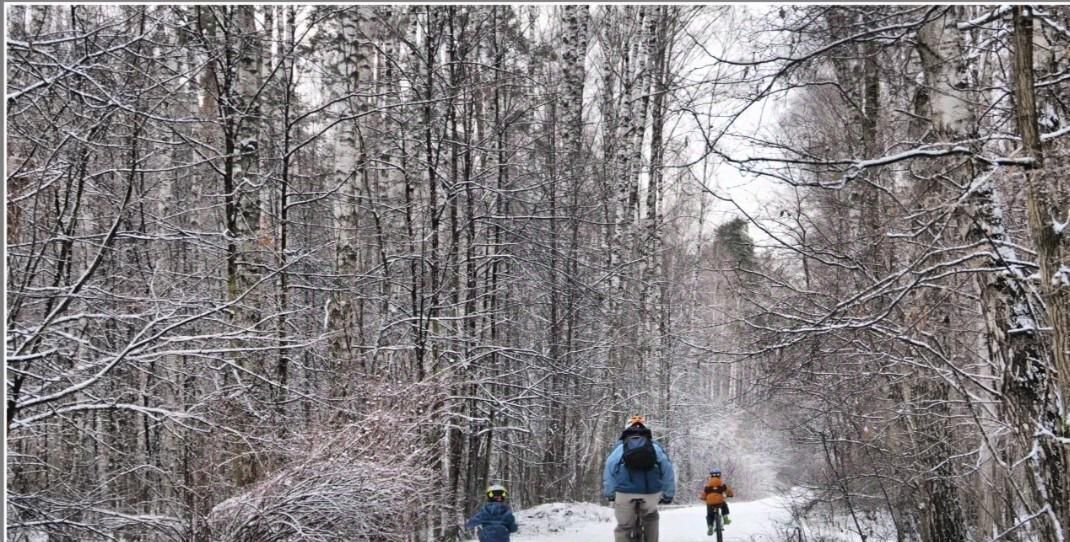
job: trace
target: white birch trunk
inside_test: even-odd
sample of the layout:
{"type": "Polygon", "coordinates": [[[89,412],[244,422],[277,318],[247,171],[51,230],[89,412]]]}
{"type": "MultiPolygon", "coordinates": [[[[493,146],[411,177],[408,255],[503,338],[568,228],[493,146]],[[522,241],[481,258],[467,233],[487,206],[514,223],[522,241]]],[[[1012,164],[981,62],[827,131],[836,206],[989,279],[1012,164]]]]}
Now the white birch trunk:
{"type": "Polygon", "coordinates": [[[263,81],[262,72],[263,49],[261,36],[256,24],[256,6],[245,5],[236,7],[239,36],[238,44],[239,48],[237,118],[238,125],[236,150],[239,154],[234,171],[238,215],[234,234],[239,240],[239,260],[246,260],[246,264],[239,263],[239,294],[255,284],[257,272],[254,263],[258,261],[261,208],[261,191],[263,184],[259,164],[261,106],[258,94],[263,81]]]}
{"type": "Polygon", "coordinates": [[[933,128],[937,133],[955,136],[966,134],[974,129],[975,121],[971,103],[962,89],[967,88],[967,61],[964,52],[964,40],[960,32],[954,25],[957,19],[951,16],[956,11],[947,9],[940,17],[923,25],[918,31],[918,49],[925,72],[931,107],[933,128]]]}
{"type": "MultiPolygon", "coordinates": [[[[340,55],[334,71],[339,83],[336,91],[339,96],[348,96],[338,115],[347,118],[340,123],[338,137],[334,149],[334,178],[339,187],[333,202],[334,223],[336,230],[336,269],[343,285],[352,285],[360,271],[361,256],[359,247],[360,221],[360,209],[369,170],[368,158],[369,134],[364,128],[368,122],[367,114],[371,107],[367,95],[373,78],[372,63],[373,46],[367,38],[366,11],[371,8],[355,7],[345,10],[341,16],[340,55]]],[[[354,349],[358,340],[357,319],[354,293],[343,287],[332,296],[329,318],[329,349],[332,362],[342,371],[352,368],[354,349]]],[[[346,395],[348,387],[343,376],[342,395],[346,395]]]]}
{"type": "MultiPolygon", "coordinates": [[[[976,122],[966,89],[966,61],[963,39],[953,24],[957,11],[950,7],[934,20],[927,23],[918,30],[918,48],[930,97],[929,101],[934,133],[939,141],[956,141],[975,128],[976,122]]],[[[930,429],[920,437],[927,447],[935,443],[936,456],[928,452],[922,455],[922,464],[943,465],[936,468],[937,475],[924,485],[929,505],[923,512],[926,533],[929,538],[952,541],[965,540],[966,535],[963,526],[963,513],[957,490],[949,478],[954,472],[938,456],[951,450],[942,443],[943,435],[934,435],[930,429]]],[[[943,382],[930,383],[925,381],[920,384],[919,394],[933,393],[939,401],[947,400],[948,388],[943,382]]],[[[973,175],[972,163],[956,167],[950,174],[961,178],[973,175]]],[[[935,200],[941,197],[941,188],[937,186],[928,191],[928,197],[935,200]]],[[[950,308],[942,308],[933,319],[950,318],[950,308]]],[[[934,298],[922,301],[929,306],[940,306],[934,298]]]]}

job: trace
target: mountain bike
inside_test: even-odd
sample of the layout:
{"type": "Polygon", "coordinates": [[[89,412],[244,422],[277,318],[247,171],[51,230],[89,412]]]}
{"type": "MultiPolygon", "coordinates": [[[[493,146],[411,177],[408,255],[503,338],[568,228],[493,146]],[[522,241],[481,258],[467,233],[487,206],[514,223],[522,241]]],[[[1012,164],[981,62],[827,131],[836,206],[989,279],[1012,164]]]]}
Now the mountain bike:
{"type": "Polygon", "coordinates": [[[629,541],[634,542],[647,542],[645,527],[643,520],[642,507],[644,500],[641,498],[635,498],[630,501],[634,506],[635,518],[635,524],[630,533],[629,537],[629,541]]]}

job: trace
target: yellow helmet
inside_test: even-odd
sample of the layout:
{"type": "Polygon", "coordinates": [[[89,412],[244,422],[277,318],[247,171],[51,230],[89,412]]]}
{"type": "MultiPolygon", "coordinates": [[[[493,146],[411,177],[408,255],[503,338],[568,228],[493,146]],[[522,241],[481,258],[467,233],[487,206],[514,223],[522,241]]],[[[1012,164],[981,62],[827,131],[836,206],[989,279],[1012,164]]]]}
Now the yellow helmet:
{"type": "Polygon", "coordinates": [[[508,497],[508,493],[505,487],[500,484],[493,484],[488,487],[486,491],[486,495],[489,500],[495,500],[498,498],[504,499],[508,497]]]}

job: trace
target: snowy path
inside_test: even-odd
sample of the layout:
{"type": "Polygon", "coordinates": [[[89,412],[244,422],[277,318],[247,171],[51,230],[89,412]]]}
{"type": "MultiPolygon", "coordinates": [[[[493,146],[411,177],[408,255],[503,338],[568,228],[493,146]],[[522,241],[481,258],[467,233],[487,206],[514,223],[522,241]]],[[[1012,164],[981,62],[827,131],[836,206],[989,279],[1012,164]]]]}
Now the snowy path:
{"type": "MultiPolygon", "coordinates": [[[[515,542],[612,542],[614,522],[610,508],[586,504],[553,504],[522,511],[517,515],[521,533],[511,539],[515,542]]],[[[730,502],[732,523],[725,531],[725,542],[771,542],[781,540],[776,527],[790,516],[783,506],[783,497],[770,497],[762,500],[747,502],[730,502]]],[[[660,542],[708,542],[716,538],[706,536],[705,506],[700,505],[662,507],[660,517],[660,542]]]]}

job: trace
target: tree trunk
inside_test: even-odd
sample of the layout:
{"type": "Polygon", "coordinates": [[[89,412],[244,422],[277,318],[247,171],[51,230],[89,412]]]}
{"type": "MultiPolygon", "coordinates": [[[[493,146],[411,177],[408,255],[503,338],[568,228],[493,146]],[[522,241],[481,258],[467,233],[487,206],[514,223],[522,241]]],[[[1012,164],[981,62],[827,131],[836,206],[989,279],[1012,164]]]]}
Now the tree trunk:
{"type": "MultiPolygon", "coordinates": [[[[1026,359],[1030,366],[1012,366],[1015,388],[1019,390],[1015,398],[1025,401],[1014,411],[1031,414],[1031,419],[1015,425],[1022,438],[1031,440],[1038,449],[1031,457],[1036,496],[1039,503],[1046,504],[1051,512],[1042,523],[1041,531],[1046,539],[1070,539],[1070,422],[1067,417],[1066,401],[1070,394],[1070,233],[1066,229],[1070,219],[1070,192],[1063,177],[1065,165],[1058,160],[1051,160],[1045,165],[1037,118],[1034,72],[1032,8],[1014,5],[1015,91],[1017,119],[1025,150],[1033,161],[1025,169],[1025,180],[1027,215],[1040,269],[1040,294],[1051,330],[1050,367],[1038,367],[1042,360],[1036,358],[1026,359]]],[[[1030,322],[1029,332],[1035,332],[1035,323],[1030,322]]]]}
{"type": "MultiPolygon", "coordinates": [[[[949,15],[954,8],[949,8],[940,16],[918,29],[918,46],[927,87],[930,91],[930,109],[935,137],[942,141],[954,141],[975,129],[975,119],[965,89],[968,85],[964,78],[966,60],[961,36],[951,23],[955,19],[949,15]]],[[[932,423],[925,423],[919,440],[927,451],[921,454],[922,467],[936,469],[923,485],[928,505],[924,514],[925,540],[955,542],[966,541],[962,504],[954,479],[957,475],[943,454],[953,450],[946,437],[950,429],[945,417],[932,423]]],[[[933,382],[922,381],[913,394],[919,400],[946,409],[950,398],[949,385],[938,380],[933,382]]],[[[938,308],[926,321],[937,330],[952,318],[951,308],[942,306],[934,291],[923,291],[924,305],[938,308]]],[[[947,197],[938,180],[925,182],[920,193],[923,209],[947,197]]],[[[971,179],[974,175],[973,163],[968,162],[949,166],[952,175],[959,179],[971,179]]],[[[940,355],[954,360],[952,341],[947,337],[933,340],[940,355]]],[[[931,232],[938,240],[941,233],[931,232]]],[[[921,378],[939,378],[925,375],[921,378]]]]}

